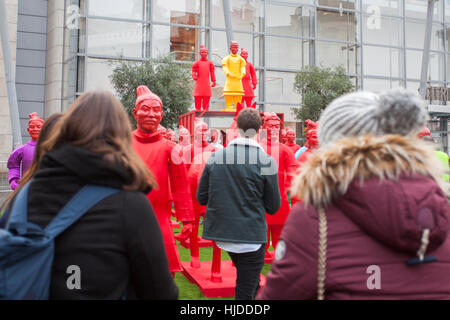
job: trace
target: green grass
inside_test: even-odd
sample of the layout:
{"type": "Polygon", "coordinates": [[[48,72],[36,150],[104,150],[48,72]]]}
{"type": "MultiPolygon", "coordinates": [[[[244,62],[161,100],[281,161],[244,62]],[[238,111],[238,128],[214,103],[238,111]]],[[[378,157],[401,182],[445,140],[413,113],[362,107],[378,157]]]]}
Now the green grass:
{"type": "MultiPolygon", "coordinates": [[[[208,298],[203,295],[200,290],[196,285],[192,283],[181,273],[176,273],[175,277],[175,281],[179,289],[179,300],[231,300],[235,297],[223,298],[208,298]]],[[[211,246],[206,248],[199,248],[199,255],[200,261],[212,261],[212,254],[213,250],[211,246]]],[[[190,250],[183,247],[177,242],[181,261],[190,261],[190,250]]],[[[265,264],[262,271],[262,275],[267,275],[271,268],[271,264],[265,264]]],[[[221,260],[231,260],[229,256],[226,252],[222,250],[221,255],[221,260]]],[[[203,230],[203,225],[199,225],[199,235],[201,235],[203,230]]],[[[181,227],[180,229],[174,229],[175,234],[177,234],[181,231],[181,227]]],[[[274,250],[270,246],[269,251],[274,250]]]]}

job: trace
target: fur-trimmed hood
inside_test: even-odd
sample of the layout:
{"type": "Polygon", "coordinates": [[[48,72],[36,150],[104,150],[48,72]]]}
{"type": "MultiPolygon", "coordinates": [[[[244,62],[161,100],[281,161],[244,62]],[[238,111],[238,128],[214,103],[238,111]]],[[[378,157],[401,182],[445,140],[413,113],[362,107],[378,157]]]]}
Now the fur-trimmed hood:
{"type": "Polygon", "coordinates": [[[334,206],[373,236],[386,244],[402,251],[415,252],[420,245],[421,234],[424,228],[431,229],[429,249],[438,247],[445,238],[449,228],[449,207],[447,198],[444,192],[445,183],[441,178],[445,172],[442,164],[436,156],[432,145],[415,138],[391,135],[381,137],[369,136],[342,139],[333,145],[311,153],[295,180],[291,191],[308,206],[323,207],[334,206]]]}

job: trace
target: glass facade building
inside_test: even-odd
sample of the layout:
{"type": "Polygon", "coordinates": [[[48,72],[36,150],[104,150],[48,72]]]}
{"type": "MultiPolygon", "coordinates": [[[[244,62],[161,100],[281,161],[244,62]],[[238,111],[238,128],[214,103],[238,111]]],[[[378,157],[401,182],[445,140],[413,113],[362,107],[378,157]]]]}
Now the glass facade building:
{"type": "MultiPolygon", "coordinates": [[[[284,112],[289,123],[296,121],[291,108],[300,106],[301,97],[293,89],[295,75],[304,65],[314,65],[330,67],[342,64],[358,89],[378,91],[401,86],[418,91],[421,66],[427,9],[427,0],[227,0],[229,5],[234,39],[249,52],[249,61],[253,63],[257,72],[259,85],[255,91],[255,98],[261,110],[284,112]]],[[[109,78],[114,65],[120,60],[140,61],[171,53],[179,63],[191,63],[199,58],[199,45],[205,45],[209,50],[210,58],[216,66],[217,86],[213,91],[212,109],[223,109],[222,90],[225,78],[221,69],[221,59],[229,53],[222,0],[66,0],[66,14],[64,42],[64,62],[62,99],[64,106],[70,104],[76,96],[88,90],[99,88],[113,90],[109,78]]],[[[450,81],[449,41],[450,35],[450,0],[436,1],[434,12],[428,78],[430,85],[446,87],[450,81]]]]}

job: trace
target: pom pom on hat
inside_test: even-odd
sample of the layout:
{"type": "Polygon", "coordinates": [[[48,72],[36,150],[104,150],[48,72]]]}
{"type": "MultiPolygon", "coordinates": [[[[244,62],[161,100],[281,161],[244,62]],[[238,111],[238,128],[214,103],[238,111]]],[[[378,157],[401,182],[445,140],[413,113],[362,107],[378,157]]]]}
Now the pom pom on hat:
{"type": "Polygon", "coordinates": [[[423,126],[421,130],[416,137],[421,138],[425,136],[431,136],[431,133],[429,129],[425,126],[423,126]]]}
{"type": "Polygon", "coordinates": [[[141,104],[144,100],[153,100],[158,101],[162,108],[163,105],[161,100],[160,97],[152,92],[151,91],[148,87],[144,85],[141,85],[136,89],[137,97],[135,105],[136,107],[141,104]]]}

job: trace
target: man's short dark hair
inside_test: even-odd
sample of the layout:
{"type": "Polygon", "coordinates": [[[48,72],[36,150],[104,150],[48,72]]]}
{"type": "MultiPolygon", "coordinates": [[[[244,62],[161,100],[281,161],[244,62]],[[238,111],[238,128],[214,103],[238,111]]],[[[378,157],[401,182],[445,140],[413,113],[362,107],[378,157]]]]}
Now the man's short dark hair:
{"type": "Polygon", "coordinates": [[[250,108],[245,108],[239,112],[237,119],[237,127],[243,131],[243,136],[248,138],[252,137],[257,134],[262,124],[262,120],[259,113],[256,109],[250,108]]]}

